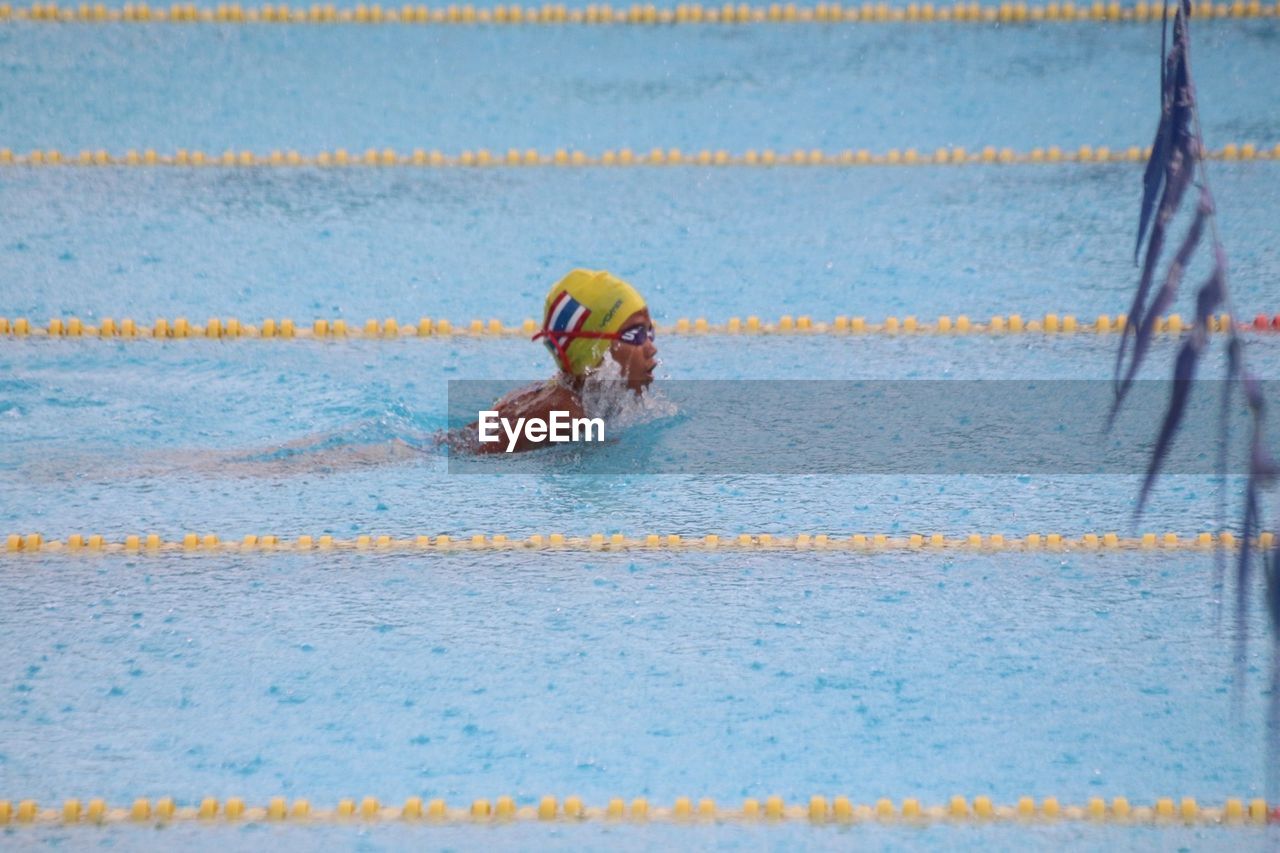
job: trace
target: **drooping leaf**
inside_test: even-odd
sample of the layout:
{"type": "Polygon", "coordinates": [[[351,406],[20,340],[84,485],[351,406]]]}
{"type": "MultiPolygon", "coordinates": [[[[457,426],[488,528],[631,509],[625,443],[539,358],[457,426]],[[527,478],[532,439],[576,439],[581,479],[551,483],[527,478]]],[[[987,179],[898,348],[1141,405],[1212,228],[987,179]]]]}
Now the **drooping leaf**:
{"type": "MultiPolygon", "coordinates": [[[[1124,376],[1119,384],[1113,409],[1118,406],[1131,385],[1151,343],[1159,318],[1172,304],[1185,271],[1200,241],[1206,220],[1214,210],[1208,192],[1202,189],[1200,201],[1195,218],[1166,273],[1165,280],[1150,306],[1137,322],[1138,328],[1135,334],[1133,353],[1124,376]]],[[[1148,272],[1155,268],[1149,257],[1149,269],[1144,269],[1144,280],[1149,286],[1148,272]]],[[[1159,240],[1163,243],[1163,230],[1165,222],[1156,223],[1160,233],[1159,240]]],[[[1170,185],[1170,189],[1181,193],[1186,187],[1176,188],[1170,185]]],[[[1164,204],[1162,200],[1161,220],[1165,219],[1164,204]]],[[[1157,238],[1154,233],[1151,245],[1156,246],[1157,238]]]]}
{"type": "MultiPolygon", "coordinates": [[[[1227,341],[1227,361],[1219,408],[1219,434],[1220,442],[1215,466],[1219,485],[1216,510],[1217,528],[1219,532],[1225,529],[1227,481],[1227,449],[1230,444],[1230,424],[1231,402],[1239,374],[1240,348],[1239,338],[1233,336],[1227,341]]],[[[1216,589],[1222,589],[1225,577],[1225,552],[1219,547],[1214,554],[1214,585],[1216,589]]],[[[1219,598],[1219,624],[1221,615],[1221,596],[1219,598]]]]}
{"type": "Polygon", "coordinates": [[[1135,514],[1141,514],[1147,499],[1180,424],[1189,398],[1199,356],[1189,340],[1182,345],[1176,362],[1174,382],[1168,405],[1140,492],[1135,514]]]}
{"type": "MultiPolygon", "coordinates": [[[[1265,570],[1265,594],[1267,598],[1268,611],[1273,625],[1280,625],[1280,539],[1277,539],[1267,554],[1264,566],[1265,570]]],[[[1280,654],[1276,658],[1278,667],[1280,665],[1280,654]]],[[[1276,686],[1273,681],[1273,694],[1276,686]]]]}
{"type": "MultiPolygon", "coordinates": [[[[1111,412],[1111,420],[1130,385],[1119,378],[1124,373],[1131,337],[1136,350],[1145,351],[1149,343],[1150,327],[1160,312],[1146,305],[1158,263],[1163,251],[1167,227],[1179,208],[1186,189],[1195,177],[1196,165],[1201,149],[1192,129],[1195,98],[1188,62],[1189,48],[1189,31],[1186,20],[1190,12],[1189,2],[1182,0],[1175,15],[1173,44],[1162,67],[1161,117],[1144,176],[1144,187],[1135,253],[1136,262],[1149,224],[1150,233],[1138,288],[1134,296],[1121,337],[1115,367],[1117,401],[1111,412]],[[1155,206],[1155,222],[1149,222],[1155,206]],[[1159,204],[1154,206],[1158,194],[1159,204]]],[[[1128,375],[1135,375],[1142,359],[1139,354],[1129,366],[1128,375]]]]}
{"type": "Polygon", "coordinates": [[[1257,528],[1259,515],[1257,485],[1254,474],[1251,469],[1246,486],[1244,501],[1244,513],[1241,525],[1241,538],[1236,570],[1236,599],[1235,603],[1236,633],[1236,650],[1235,657],[1237,676],[1237,683],[1243,683],[1248,632],[1247,627],[1248,592],[1252,568],[1252,539],[1257,528]]]}
{"type": "MultiPolygon", "coordinates": [[[[1195,90],[1190,71],[1190,0],[1176,0],[1172,44],[1168,46],[1168,0],[1161,25],[1161,113],[1144,177],[1134,258],[1136,263],[1146,249],[1138,283],[1117,350],[1114,375],[1116,395],[1109,420],[1114,418],[1146,355],[1159,317],[1172,303],[1184,273],[1201,238],[1205,224],[1213,220],[1213,203],[1202,161],[1204,148],[1199,136],[1195,90]],[[1167,269],[1160,290],[1151,297],[1156,270],[1162,260],[1169,226],[1180,208],[1186,189],[1197,179],[1201,189],[1196,215],[1167,269]]],[[[1237,700],[1244,681],[1248,626],[1249,595],[1253,582],[1254,552],[1262,525],[1261,492],[1280,480],[1280,468],[1269,454],[1264,440],[1265,406],[1260,382],[1245,368],[1243,346],[1234,326],[1225,325],[1227,363],[1219,413],[1219,444],[1217,457],[1219,530],[1224,530],[1227,459],[1232,403],[1238,391],[1249,409],[1248,467],[1235,576],[1237,700]]],[[[1176,356],[1173,387],[1139,496],[1137,514],[1141,513],[1182,423],[1200,358],[1206,350],[1214,311],[1229,303],[1226,258],[1215,231],[1213,272],[1197,292],[1195,323],[1176,356]]],[[[1280,639],[1280,543],[1261,553],[1262,573],[1274,644],[1270,680],[1271,695],[1268,716],[1268,782],[1273,788],[1280,783],[1280,639]]],[[[1222,549],[1215,550],[1215,587],[1222,588],[1226,567],[1222,549]]]]}
{"type": "Polygon", "coordinates": [[[1174,95],[1169,83],[1173,78],[1169,67],[1177,60],[1173,54],[1166,55],[1166,42],[1168,31],[1168,6],[1167,1],[1163,8],[1161,36],[1161,114],[1152,145],[1152,153],[1144,170],[1143,190],[1138,231],[1134,251],[1134,260],[1136,264],[1157,196],[1162,185],[1169,148],[1174,95]]]}
{"type": "MultiPolygon", "coordinates": [[[[1198,290],[1196,312],[1192,329],[1180,349],[1175,365],[1173,390],[1140,493],[1136,513],[1141,513],[1181,422],[1192,387],[1199,359],[1207,346],[1212,318],[1225,296],[1226,265],[1225,254],[1219,245],[1215,245],[1215,264],[1210,276],[1198,290]]],[[[1156,315],[1165,309],[1199,239],[1204,220],[1213,213],[1212,200],[1203,189],[1196,219],[1170,269],[1161,295],[1151,313],[1156,315]]],[[[1225,439],[1220,447],[1219,462],[1221,472],[1225,477],[1225,439]]],[[[1224,401],[1223,415],[1229,402],[1228,396],[1224,401]]],[[[1135,362],[1142,356],[1135,350],[1135,362]]]]}
{"type": "MultiPolygon", "coordinates": [[[[1240,382],[1251,418],[1248,477],[1245,492],[1245,510],[1241,533],[1242,539],[1237,563],[1236,584],[1237,664],[1243,677],[1244,652],[1248,634],[1247,615],[1249,596],[1252,581],[1253,549],[1252,541],[1261,528],[1260,492],[1274,484],[1280,470],[1266,448],[1263,436],[1265,405],[1260,383],[1256,377],[1242,369],[1240,382]]],[[[1273,628],[1280,627],[1280,623],[1273,622],[1273,628]]]]}
{"type": "MultiPolygon", "coordinates": [[[[1158,304],[1148,307],[1147,302],[1159,260],[1163,252],[1168,226],[1179,209],[1183,197],[1195,174],[1198,147],[1189,130],[1179,131],[1175,130],[1171,152],[1165,165],[1163,191],[1149,238],[1138,287],[1129,311],[1117,355],[1115,367],[1118,403],[1124,397],[1130,383],[1120,379],[1122,372],[1131,378],[1136,372],[1149,343],[1150,336],[1162,307],[1158,304]],[[1135,355],[1125,368],[1129,342],[1132,336],[1135,355]]],[[[1189,256],[1198,242],[1199,230],[1196,239],[1183,244],[1189,256]]]]}

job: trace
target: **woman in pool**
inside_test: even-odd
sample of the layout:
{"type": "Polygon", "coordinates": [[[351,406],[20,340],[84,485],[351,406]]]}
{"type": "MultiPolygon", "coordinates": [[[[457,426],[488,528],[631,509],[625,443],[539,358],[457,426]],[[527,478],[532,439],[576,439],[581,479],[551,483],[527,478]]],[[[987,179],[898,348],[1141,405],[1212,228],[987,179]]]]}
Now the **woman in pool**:
{"type": "MultiPolygon", "coordinates": [[[[602,368],[606,356],[616,363],[622,382],[637,395],[650,385],[657,362],[653,323],[644,300],[632,286],[606,271],[574,269],[551,288],[546,299],[543,327],[533,340],[543,340],[560,370],[551,380],[510,393],[494,404],[499,416],[513,422],[520,418],[549,419],[551,411],[568,412],[571,418],[585,417],[582,395],[587,378],[602,368]]],[[[506,442],[484,443],[476,442],[472,448],[478,452],[505,452],[506,442]]],[[[527,450],[543,446],[529,441],[522,435],[514,450],[527,450]]]]}
{"type": "MultiPolygon", "coordinates": [[[[643,298],[629,284],[607,272],[576,269],[559,281],[547,296],[543,328],[533,339],[544,341],[560,369],[549,381],[514,391],[498,401],[492,408],[513,423],[520,418],[549,420],[551,411],[566,412],[570,418],[586,417],[583,398],[589,377],[620,383],[637,395],[652,383],[657,353],[652,322],[643,298]]],[[[185,450],[154,457],[161,471],[180,466],[196,470],[215,470],[225,475],[276,476],[298,473],[330,473],[372,465],[393,464],[418,458],[441,443],[473,453],[505,452],[509,441],[479,443],[475,423],[460,432],[440,433],[410,441],[398,434],[385,440],[365,441],[359,435],[369,424],[365,421],[352,430],[305,437],[281,444],[234,453],[185,450]]],[[[522,432],[513,450],[529,450],[543,445],[529,441],[522,432]]]]}

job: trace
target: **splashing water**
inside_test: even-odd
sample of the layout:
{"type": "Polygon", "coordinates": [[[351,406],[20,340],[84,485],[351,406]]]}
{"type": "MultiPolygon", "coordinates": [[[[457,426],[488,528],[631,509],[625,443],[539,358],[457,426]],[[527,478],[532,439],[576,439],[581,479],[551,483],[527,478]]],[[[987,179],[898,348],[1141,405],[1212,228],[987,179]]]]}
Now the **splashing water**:
{"type": "Polygon", "coordinates": [[[615,435],[632,427],[675,416],[679,408],[659,390],[651,387],[638,394],[629,389],[623,376],[620,364],[611,359],[607,359],[600,367],[587,375],[580,397],[584,411],[588,417],[601,418],[605,421],[607,435],[615,435]]]}

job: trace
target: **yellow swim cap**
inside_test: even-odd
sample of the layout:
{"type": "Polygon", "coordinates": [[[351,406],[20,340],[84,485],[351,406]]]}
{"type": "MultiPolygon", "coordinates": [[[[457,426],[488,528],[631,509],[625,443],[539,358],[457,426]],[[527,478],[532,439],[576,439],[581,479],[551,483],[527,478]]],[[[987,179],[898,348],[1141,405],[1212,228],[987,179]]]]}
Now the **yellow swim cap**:
{"type": "Polygon", "coordinates": [[[606,271],[575,269],[553,286],[546,299],[543,329],[534,339],[542,338],[565,373],[579,376],[599,365],[624,321],[634,313],[646,307],[645,301],[632,286],[606,271]]]}

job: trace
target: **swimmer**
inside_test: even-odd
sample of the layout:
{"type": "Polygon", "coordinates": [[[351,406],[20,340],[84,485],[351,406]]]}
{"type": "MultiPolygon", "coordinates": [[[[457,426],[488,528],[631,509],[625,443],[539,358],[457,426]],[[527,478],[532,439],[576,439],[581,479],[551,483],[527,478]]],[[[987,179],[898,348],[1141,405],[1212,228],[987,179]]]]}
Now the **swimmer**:
{"type": "MultiPolygon", "coordinates": [[[[557,375],[545,382],[514,391],[493,405],[499,416],[514,422],[521,417],[549,420],[551,411],[569,412],[569,418],[584,418],[583,391],[587,378],[600,369],[607,355],[616,363],[627,388],[639,396],[651,384],[657,363],[653,324],[645,301],[632,286],[606,271],[575,269],[553,286],[546,297],[543,327],[533,339],[543,341],[559,368],[557,375]]],[[[479,453],[505,452],[507,442],[481,443],[476,439],[469,449],[479,453]]],[[[513,450],[528,450],[543,446],[521,435],[513,450]]],[[[477,424],[472,424],[467,431],[474,438],[477,424]]]]}
{"type": "MultiPolygon", "coordinates": [[[[633,394],[641,395],[652,382],[657,363],[652,320],[643,298],[633,287],[608,272],[577,269],[562,278],[547,295],[543,328],[533,339],[543,341],[558,366],[558,373],[547,381],[512,392],[493,404],[500,416],[513,422],[522,417],[549,420],[551,411],[566,412],[571,419],[587,416],[583,400],[589,378],[593,376],[608,384],[616,376],[633,394]]],[[[204,451],[192,449],[150,455],[130,476],[144,476],[180,470],[235,476],[271,477],[313,473],[331,474],[373,466],[403,464],[427,458],[441,445],[473,453],[505,452],[509,442],[480,443],[474,423],[463,429],[427,435],[419,433],[407,418],[397,416],[359,423],[335,432],[304,437],[283,443],[240,451],[204,451]]],[[[542,447],[522,433],[513,449],[519,451],[542,447]]],[[[118,460],[112,460],[111,471],[119,473],[118,460]]]]}

